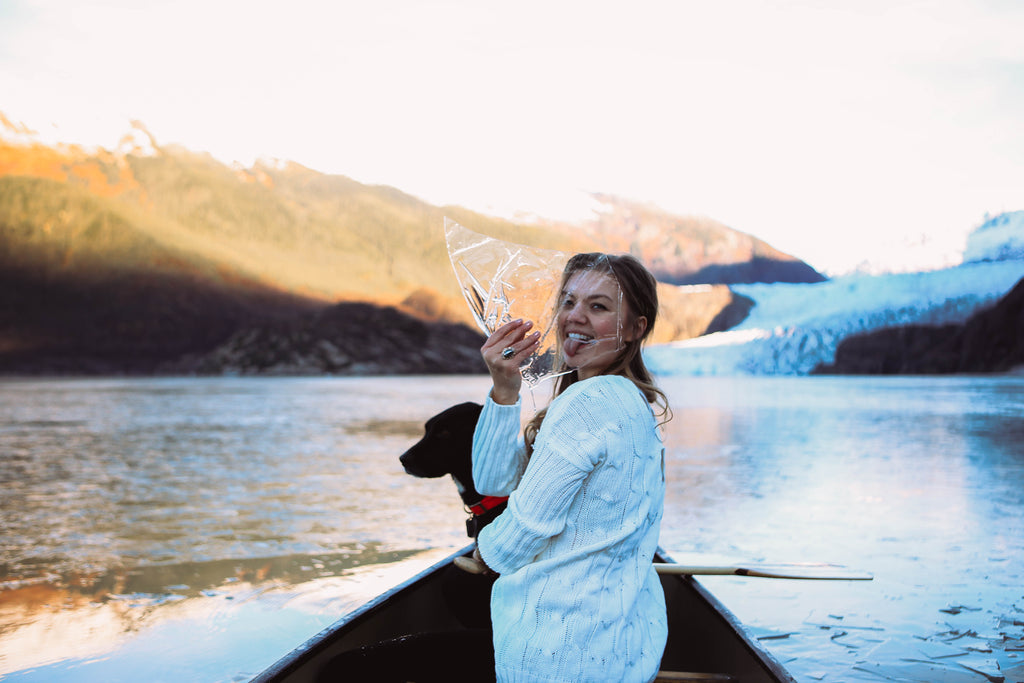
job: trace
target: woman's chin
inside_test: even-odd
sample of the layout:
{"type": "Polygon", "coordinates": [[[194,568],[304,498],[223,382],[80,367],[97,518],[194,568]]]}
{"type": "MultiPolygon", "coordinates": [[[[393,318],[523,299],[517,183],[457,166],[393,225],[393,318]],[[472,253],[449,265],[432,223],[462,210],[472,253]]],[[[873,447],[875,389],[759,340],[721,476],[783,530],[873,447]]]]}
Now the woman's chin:
{"type": "Polygon", "coordinates": [[[592,351],[591,345],[581,344],[578,343],[572,346],[567,345],[563,347],[563,357],[567,365],[574,368],[578,368],[581,364],[585,364],[593,354],[587,352],[592,351]]]}

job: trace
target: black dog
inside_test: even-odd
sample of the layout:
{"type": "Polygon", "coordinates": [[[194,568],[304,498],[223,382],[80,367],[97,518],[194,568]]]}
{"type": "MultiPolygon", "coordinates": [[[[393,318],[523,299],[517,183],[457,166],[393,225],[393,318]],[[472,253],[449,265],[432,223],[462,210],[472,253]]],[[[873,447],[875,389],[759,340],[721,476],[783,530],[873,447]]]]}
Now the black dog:
{"type": "MultiPolygon", "coordinates": [[[[419,683],[446,683],[453,680],[464,680],[488,683],[495,679],[489,603],[494,576],[470,574],[450,565],[442,570],[442,590],[449,608],[465,628],[461,630],[433,633],[416,633],[350,650],[332,658],[318,676],[317,682],[374,680],[383,683],[404,683],[412,679],[419,683]]],[[[426,421],[424,437],[399,457],[406,472],[416,477],[433,478],[451,476],[465,505],[472,515],[466,522],[467,534],[474,538],[484,526],[498,516],[507,506],[507,498],[486,497],[478,493],[473,483],[471,462],[473,433],[483,406],[467,402],[449,408],[426,421]]]]}
{"type": "MultiPolygon", "coordinates": [[[[468,402],[453,406],[430,418],[425,424],[425,435],[399,458],[407,473],[420,477],[435,478],[450,474],[464,504],[471,514],[466,522],[467,534],[474,539],[481,529],[496,518],[507,506],[507,497],[484,496],[476,491],[472,476],[472,439],[482,406],[476,403],[468,402]]],[[[490,628],[489,598],[494,577],[467,574],[453,566],[445,570],[443,590],[450,608],[464,625],[471,628],[490,628]]]]}
{"type": "Polygon", "coordinates": [[[500,514],[507,507],[507,497],[483,496],[476,491],[472,477],[471,451],[473,435],[482,407],[478,403],[466,402],[451,407],[432,417],[425,424],[425,436],[401,456],[400,461],[406,472],[416,477],[435,478],[447,475],[451,476],[466,507],[473,515],[466,521],[468,537],[476,538],[480,530],[500,514]]]}

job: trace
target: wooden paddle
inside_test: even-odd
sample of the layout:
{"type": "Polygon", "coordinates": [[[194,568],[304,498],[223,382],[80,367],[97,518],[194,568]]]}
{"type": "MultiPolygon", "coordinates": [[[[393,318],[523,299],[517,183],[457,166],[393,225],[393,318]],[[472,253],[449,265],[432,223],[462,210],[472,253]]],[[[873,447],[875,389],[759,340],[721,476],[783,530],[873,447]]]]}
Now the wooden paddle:
{"type": "Polygon", "coordinates": [[[707,575],[735,575],[749,577],[787,579],[822,580],[872,580],[873,576],[867,573],[850,571],[842,566],[823,564],[772,565],[754,566],[694,566],[666,563],[655,563],[654,567],[658,574],[707,575]]]}
{"type": "MultiPolygon", "coordinates": [[[[655,571],[660,574],[705,575],[735,575],[749,577],[787,579],[824,580],[873,580],[873,575],[857,572],[851,572],[840,566],[823,564],[783,565],[748,566],[694,566],[666,563],[654,563],[655,571]]],[[[475,574],[482,574],[487,571],[486,566],[474,558],[461,556],[454,559],[454,564],[464,571],[475,574]]]]}

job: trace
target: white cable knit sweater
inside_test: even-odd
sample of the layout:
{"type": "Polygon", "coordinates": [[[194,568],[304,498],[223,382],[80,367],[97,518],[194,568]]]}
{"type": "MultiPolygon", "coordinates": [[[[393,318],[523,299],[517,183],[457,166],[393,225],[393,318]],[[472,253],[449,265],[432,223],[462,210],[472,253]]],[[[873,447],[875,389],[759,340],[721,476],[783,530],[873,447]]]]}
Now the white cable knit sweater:
{"type": "Polygon", "coordinates": [[[487,398],[473,440],[473,477],[477,490],[486,495],[511,495],[507,510],[479,534],[478,545],[483,560],[501,575],[494,586],[491,599],[497,678],[499,682],[641,682],[655,679],[668,633],[664,595],[651,561],[657,545],[664,498],[663,448],[652,410],[634,383],[620,376],[599,376],[573,384],[550,404],[528,465],[520,436],[520,404],[504,407],[487,398]]]}

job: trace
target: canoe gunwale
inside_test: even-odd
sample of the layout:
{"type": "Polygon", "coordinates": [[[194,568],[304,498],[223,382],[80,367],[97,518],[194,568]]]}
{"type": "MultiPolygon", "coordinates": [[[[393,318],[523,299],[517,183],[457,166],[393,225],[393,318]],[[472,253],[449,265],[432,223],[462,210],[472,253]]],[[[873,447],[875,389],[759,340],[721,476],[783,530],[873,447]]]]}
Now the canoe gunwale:
{"type": "Polygon", "coordinates": [[[270,683],[281,680],[290,672],[301,667],[304,661],[311,656],[319,649],[327,646],[336,633],[350,628],[357,623],[368,618],[402,592],[414,589],[420,581],[453,562],[454,558],[471,553],[475,547],[475,542],[470,544],[433,564],[368,601],[353,611],[348,613],[307,640],[250,681],[250,683],[270,683]]]}
{"type": "MultiPolygon", "coordinates": [[[[428,579],[434,578],[457,557],[471,553],[476,543],[470,543],[368,601],[318,632],[252,679],[250,683],[283,683],[290,680],[310,680],[299,673],[316,658],[334,656],[328,653],[343,634],[371,623],[376,614],[407,595],[412,596],[428,579]]],[[[792,676],[748,631],[741,621],[706,588],[691,575],[675,575],[670,578],[689,588],[720,620],[724,628],[759,666],[759,670],[777,683],[797,683],[792,676]]],[[[654,562],[673,562],[672,558],[659,547],[654,562]]]]}
{"type": "MultiPolygon", "coordinates": [[[[795,679],[775,657],[753,637],[744,624],[702,584],[693,575],[677,575],[678,578],[686,582],[721,618],[736,635],[754,659],[759,660],[763,668],[773,676],[781,683],[798,683],[795,679]]],[[[674,563],[674,559],[660,547],[656,551],[655,562],[674,563]]]]}

